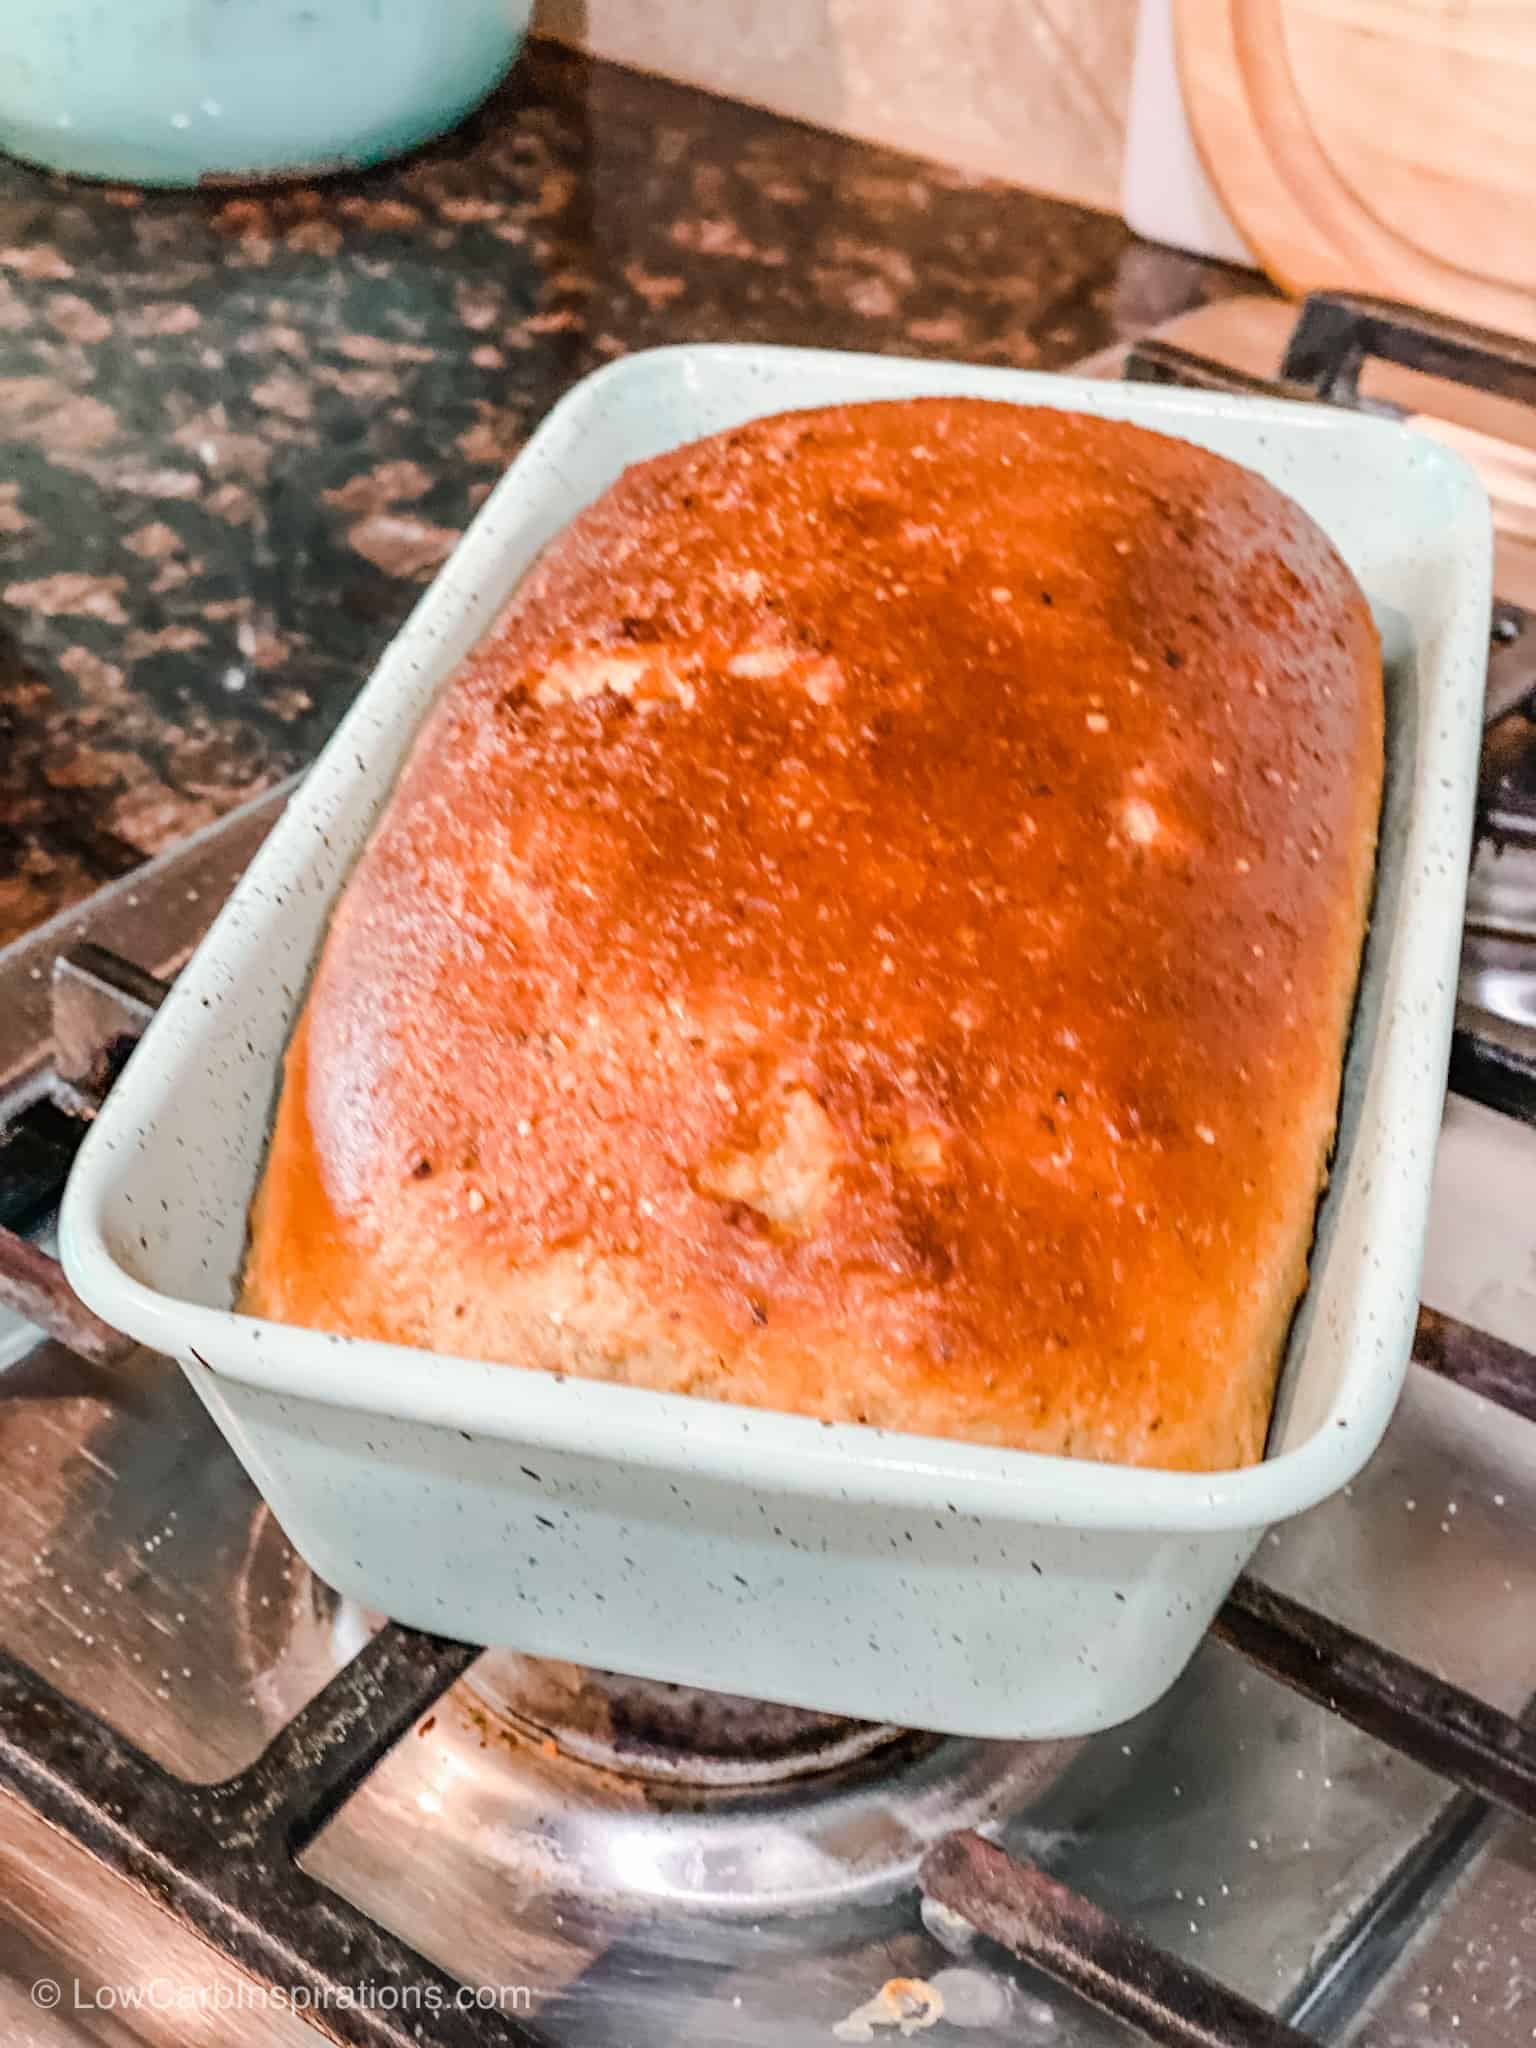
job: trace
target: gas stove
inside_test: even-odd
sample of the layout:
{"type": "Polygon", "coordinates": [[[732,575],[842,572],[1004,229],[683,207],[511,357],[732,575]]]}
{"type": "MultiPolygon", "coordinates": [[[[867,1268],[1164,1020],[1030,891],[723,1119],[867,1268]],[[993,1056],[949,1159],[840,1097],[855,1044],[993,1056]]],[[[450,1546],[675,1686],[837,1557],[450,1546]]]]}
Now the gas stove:
{"type": "Polygon", "coordinates": [[[171,1362],[125,1346],[72,1300],[50,1255],[50,1215],[80,1131],[160,995],[287,799],[279,788],[0,955],[0,1221],[0,1448],[0,1875],[0,2037],[8,2043],[293,2043],[769,2048],[887,2039],[1263,2048],[1348,2039],[1369,2048],[1502,2047],[1536,2037],[1536,1742],[1525,1720],[1536,1679],[1536,1358],[1536,1022],[1536,625],[1536,523],[1523,519],[1536,356],[1456,327],[1333,296],[1295,310],[1257,299],[1209,307],[1098,370],[1397,407],[1468,450],[1489,472],[1501,522],[1483,804],[1415,1367],[1387,1442],[1346,1494],[1272,1534],[1174,1693],[1137,1721],[1083,1743],[990,1744],[851,1723],[434,1640],[353,1608],[308,1573],[171,1362]]]}

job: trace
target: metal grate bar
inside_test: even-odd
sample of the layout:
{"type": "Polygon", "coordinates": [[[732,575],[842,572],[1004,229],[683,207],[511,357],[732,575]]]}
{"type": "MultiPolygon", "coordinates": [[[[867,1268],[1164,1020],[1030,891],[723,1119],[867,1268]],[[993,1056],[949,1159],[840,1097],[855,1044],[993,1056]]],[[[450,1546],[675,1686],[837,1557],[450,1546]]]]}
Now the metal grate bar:
{"type": "Polygon", "coordinates": [[[1373,1993],[1398,1965],[1409,1942],[1487,1843],[1492,1809],[1471,1794],[1458,1794],[1316,1961],[1308,1977],[1282,2011],[1286,2021],[1329,2042],[1341,2039],[1373,1993]]]}
{"type": "Polygon", "coordinates": [[[1478,1006],[1458,1002],[1448,1070],[1448,1083],[1452,1091],[1499,1113],[1536,1126],[1536,1027],[1521,1021],[1500,1017],[1478,1006]]]}
{"type": "Polygon", "coordinates": [[[0,1651],[0,1784],[171,1914],[258,1984],[281,1986],[304,1997],[306,2019],[338,2048],[538,2048],[538,2035],[513,2017],[475,2003],[475,1994],[311,1877],[293,1862],[287,1832],[292,1829],[297,1795],[282,1776],[296,1761],[309,1802],[303,1814],[324,1817],[347,1793],[398,1731],[407,1698],[413,1713],[457,1676],[461,1649],[400,1629],[366,1662],[361,1681],[350,1665],[249,1772],[207,1787],[177,1779],[18,1660],[0,1651]],[[408,1666],[410,1681],[398,1697],[381,1695],[387,1710],[378,1736],[365,1732],[364,1717],[379,1708],[381,1685],[393,1685],[408,1666]],[[301,1728],[321,1747],[308,1761],[295,1760],[291,1738],[301,1728]]]}
{"type": "Polygon", "coordinates": [[[1212,1626],[1214,1634],[1265,1671],[1421,1765],[1526,1820],[1536,1820],[1536,1732],[1485,1702],[1247,1576],[1240,1580],[1212,1626]]]}
{"type": "Polygon", "coordinates": [[[478,1648],[386,1623],[340,1673],[281,1730],[249,1770],[231,1783],[238,1788],[248,1826],[276,1837],[290,1854],[307,1845],[389,1750],[481,1653],[478,1648]]]}
{"type": "Polygon", "coordinates": [[[0,1306],[32,1323],[87,1361],[100,1365],[115,1364],[132,1350],[131,1342],[94,1315],[74,1293],[57,1261],[31,1242],[0,1226],[0,1306]]]}
{"type": "Polygon", "coordinates": [[[1314,2048],[1309,2038],[1193,1967],[1168,1954],[1032,1864],[1020,1861],[968,1830],[945,1837],[925,1857],[919,1878],[926,1895],[987,1937],[1113,2017],[1136,2028],[1159,2048],[1314,2048]]]}
{"type": "Polygon", "coordinates": [[[1127,355],[1124,368],[1124,381],[1168,385],[1236,395],[1315,401],[1317,395],[1307,387],[1274,378],[1266,378],[1220,363],[1174,343],[1151,338],[1133,343],[1127,355]]]}
{"type": "Polygon", "coordinates": [[[1374,358],[1529,404],[1536,404],[1536,345],[1447,316],[1410,308],[1389,300],[1342,292],[1311,293],[1302,308],[1283,361],[1282,377],[1305,386],[1325,401],[1361,409],[1395,412],[1399,409],[1362,399],[1357,385],[1364,361],[1374,358]]]}
{"type": "Polygon", "coordinates": [[[86,941],[59,955],[53,965],[51,990],[52,1050],[50,1081],[63,1106],[92,1117],[169,990],[169,984],[101,945],[86,941]]]}
{"type": "Polygon", "coordinates": [[[1529,1420],[1536,1421],[1536,1356],[1421,1304],[1412,1354],[1417,1364],[1529,1420]]]}

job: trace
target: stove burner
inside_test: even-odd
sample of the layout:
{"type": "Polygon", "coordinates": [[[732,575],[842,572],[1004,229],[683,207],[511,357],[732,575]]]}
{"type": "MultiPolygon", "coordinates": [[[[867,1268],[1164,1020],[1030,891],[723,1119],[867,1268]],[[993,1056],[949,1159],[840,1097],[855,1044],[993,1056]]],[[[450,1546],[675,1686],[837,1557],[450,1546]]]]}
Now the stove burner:
{"type": "Polygon", "coordinates": [[[1078,1740],[1013,1744],[916,1734],[596,1673],[501,1652],[480,1657],[406,1747],[391,1794],[405,1816],[425,1804],[468,1841],[494,1834],[502,1877],[631,1910],[664,1906],[717,1918],[801,1914],[884,1903],[912,1885],[926,1851],[951,1831],[1024,1816],[1082,1748],[1078,1740]]]}
{"type": "Polygon", "coordinates": [[[490,1713],[577,1762],[646,1783],[715,1789],[780,1787],[835,1770],[915,1740],[901,1730],[663,1682],[631,1678],[509,1652],[489,1652],[472,1667],[462,1684],[490,1713]]]}
{"type": "MultiPolygon", "coordinates": [[[[494,1840],[499,1879],[624,1911],[670,1907],[714,1919],[802,1914],[879,1905],[913,1886],[923,1855],[947,1833],[1026,1814],[1083,1746],[1079,1740],[1018,1744],[946,1738],[490,1649],[481,1653],[424,1717],[388,1767],[401,1831],[426,1809],[465,1841],[494,1840]]],[[[326,1666],[334,1672],[394,1632],[393,1626],[295,1568],[274,1599],[271,1564],[284,1545],[268,1510],[261,1509],[240,1580],[240,1634],[264,1667],[261,1696],[277,1727],[304,1711],[326,1666]]]]}
{"type": "MultiPolygon", "coordinates": [[[[395,1762],[400,1827],[425,1808],[467,1840],[495,1838],[500,1875],[624,1910],[669,1906],[715,1918],[805,1913],[877,1905],[910,1888],[927,1850],[950,1831],[1026,1814],[1083,1746],[1075,1741],[1014,1744],[940,1737],[493,1650],[482,1652],[426,1716],[395,1762]]],[[[323,1677],[347,1664],[390,1625],[295,1568],[274,1598],[272,1564],[285,1546],[267,1510],[259,1510],[241,1579],[240,1634],[264,1672],[259,1691],[276,1727],[304,1709],[323,1677]]]]}

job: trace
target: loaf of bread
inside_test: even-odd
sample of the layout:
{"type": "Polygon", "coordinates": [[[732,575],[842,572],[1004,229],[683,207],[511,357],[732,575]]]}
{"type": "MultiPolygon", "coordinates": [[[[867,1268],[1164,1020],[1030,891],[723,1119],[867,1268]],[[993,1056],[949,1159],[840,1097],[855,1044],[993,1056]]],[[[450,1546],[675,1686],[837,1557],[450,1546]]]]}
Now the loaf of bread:
{"type": "Polygon", "coordinates": [[[1207,452],[1126,424],[990,402],[928,399],[782,415],[688,446],[629,471],[550,548],[443,694],[336,909],[291,1046],[253,1223],[242,1308],[329,1331],[893,1430],[1174,1469],[1222,1469],[1258,1459],[1324,1182],[1373,872],[1383,753],[1380,649],[1362,593],[1321,531],[1269,483],[1207,452]]]}

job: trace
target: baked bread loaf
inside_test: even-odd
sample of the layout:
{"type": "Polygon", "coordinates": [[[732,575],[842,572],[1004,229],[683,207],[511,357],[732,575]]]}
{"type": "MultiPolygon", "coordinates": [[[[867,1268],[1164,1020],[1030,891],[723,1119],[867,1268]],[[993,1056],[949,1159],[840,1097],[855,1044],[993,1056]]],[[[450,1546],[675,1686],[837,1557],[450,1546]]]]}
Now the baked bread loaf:
{"type": "Polygon", "coordinates": [[[1322,532],[1266,481],[1208,453],[1129,425],[1008,404],[934,398],[780,415],[631,469],[551,547],[442,696],[337,907],[291,1047],[253,1224],[242,1307],[288,1323],[892,1429],[1143,1465],[1214,1470],[1257,1460],[1324,1182],[1372,877],[1384,744],[1379,644],[1362,594],[1322,532]]]}

